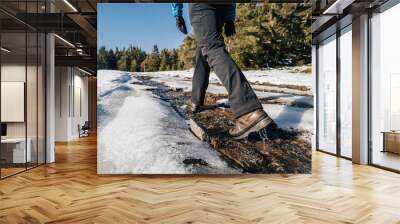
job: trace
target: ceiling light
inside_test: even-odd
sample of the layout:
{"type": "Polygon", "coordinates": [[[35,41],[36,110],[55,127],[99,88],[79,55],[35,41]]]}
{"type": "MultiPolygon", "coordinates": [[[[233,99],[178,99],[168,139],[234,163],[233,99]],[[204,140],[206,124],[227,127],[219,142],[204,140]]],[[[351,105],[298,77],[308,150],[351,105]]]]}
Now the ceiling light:
{"type": "Polygon", "coordinates": [[[76,51],[78,54],[79,55],[84,55],[84,53],[83,49],[79,48],[77,48],[76,51]]]}
{"type": "Polygon", "coordinates": [[[328,15],[332,14],[333,15],[342,14],[344,9],[346,8],[354,2],[356,0],[337,0],[327,8],[322,14],[324,15],[328,15]]]}
{"type": "Polygon", "coordinates": [[[74,45],[70,42],[60,36],[56,34],[54,34],[55,36],[56,37],[65,43],[73,48],[75,48],[75,45],[74,45]]]}
{"type": "Polygon", "coordinates": [[[64,0],[65,4],[67,4],[74,12],[78,12],[78,11],[68,0],[64,0]]]}
{"type": "Polygon", "coordinates": [[[2,47],[1,46],[1,51],[3,51],[7,53],[10,53],[12,51],[6,48],[2,47]]]}
{"type": "Polygon", "coordinates": [[[90,76],[93,75],[87,71],[84,70],[78,67],[78,71],[79,70],[84,73],[90,76]]]}

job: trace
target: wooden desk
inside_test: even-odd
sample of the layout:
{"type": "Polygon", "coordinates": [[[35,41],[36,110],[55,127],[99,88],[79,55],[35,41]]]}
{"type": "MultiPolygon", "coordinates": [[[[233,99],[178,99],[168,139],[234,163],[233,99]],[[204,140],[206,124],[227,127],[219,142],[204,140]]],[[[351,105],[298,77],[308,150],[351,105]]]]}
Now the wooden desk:
{"type": "Polygon", "coordinates": [[[3,159],[10,163],[20,163],[31,162],[31,143],[32,143],[30,138],[28,138],[26,142],[28,143],[25,152],[25,138],[4,138],[6,139],[1,139],[2,151],[2,155],[3,159]]]}
{"type": "Polygon", "coordinates": [[[400,131],[386,131],[381,133],[383,133],[383,152],[390,152],[398,154],[400,154],[400,131]]]}

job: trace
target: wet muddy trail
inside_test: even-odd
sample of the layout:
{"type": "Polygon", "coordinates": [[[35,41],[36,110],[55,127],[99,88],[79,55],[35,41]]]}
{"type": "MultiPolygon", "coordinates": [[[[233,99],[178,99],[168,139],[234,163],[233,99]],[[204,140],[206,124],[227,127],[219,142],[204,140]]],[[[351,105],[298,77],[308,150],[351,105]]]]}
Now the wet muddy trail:
{"type": "MultiPolygon", "coordinates": [[[[215,150],[219,152],[222,158],[229,162],[231,166],[240,168],[249,173],[311,173],[311,144],[299,132],[280,129],[276,125],[268,128],[268,130],[263,130],[258,133],[254,133],[244,140],[236,140],[230,137],[227,132],[234,124],[234,118],[232,114],[229,110],[229,105],[223,104],[219,100],[228,98],[225,94],[215,94],[207,93],[205,102],[206,108],[199,113],[193,114],[187,106],[190,102],[190,92],[185,92],[181,89],[174,89],[157,82],[151,80],[151,77],[145,76],[134,76],[140,82],[131,84],[150,86],[147,90],[152,92],[154,96],[164,101],[169,102],[178,114],[187,120],[191,120],[190,124],[193,134],[210,144],[215,150]]],[[[192,162],[201,163],[201,161],[187,161],[192,162]]]]}

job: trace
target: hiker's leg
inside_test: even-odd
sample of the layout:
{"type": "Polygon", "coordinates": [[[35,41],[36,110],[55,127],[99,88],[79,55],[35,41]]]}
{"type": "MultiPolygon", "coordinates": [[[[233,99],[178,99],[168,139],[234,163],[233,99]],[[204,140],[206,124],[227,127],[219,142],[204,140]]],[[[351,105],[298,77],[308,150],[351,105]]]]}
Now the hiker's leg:
{"type": "Polygon", "coordinates": [[[191,3],[189,7],[190,9],[190,18],[197,41],[198,47],[200,48],[208,63],[228,91],[229,102],[232,110],[236,118],[248,113],[262,108],[262,106],[254,92],[243,74],[236,64],[225,49],[223,37],[219,28],[219,18],[221,17],[217,12],[216,7],[212,5],[204,3],[191,3]]]}
{"type": "Polygon", "coordinates": [[[196,105],[203,105],[207,88],[209,83],[209,78],[210,68],[206,60],[202,54],[200,48],[197,47],[196,52],[194,73],[192,81],[192,96],[191,94],[192,102],[196,105]]]}

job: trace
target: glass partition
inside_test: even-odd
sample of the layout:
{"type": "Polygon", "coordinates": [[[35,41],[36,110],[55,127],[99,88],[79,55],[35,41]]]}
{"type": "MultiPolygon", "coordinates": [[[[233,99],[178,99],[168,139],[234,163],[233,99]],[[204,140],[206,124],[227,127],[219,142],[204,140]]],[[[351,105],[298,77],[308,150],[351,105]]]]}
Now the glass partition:
{"type": "MultiPolygon", "coordinates": [[[[0,45],[1,49],[0,66],[0,88],[1,92],[0,103],[1,138],[0,151],[0,179],[12,175],[27,170],[45,162],[45,66],[46,54],[45,49],[46,41],[45,34],[26,24],[17,20],[11,16],[0,12],[0,45]]],[[[5,2],[1,1],[0,6],[4,6],[13,7],[20,16],[25,12],[32,13],[40,13],[44,12],[44,1],[33,1],[5,2]]]]}
{"type": "Polygon", "coordinates": [[[27,68],[26,63],[27,59],[26,36],[26,32],[3,33],[1,35],[2,56],[1,59],[1,118],[2,129],[1,150],[2,167],[1,174],[4,177],[26,170],[26,163],[31,161],[31,151],[27,149],[26,132],[27,134],[26,115],[26,82],[27,68]]]}

